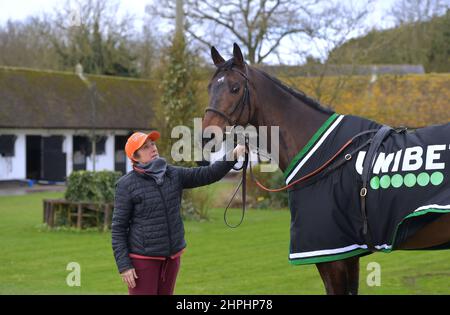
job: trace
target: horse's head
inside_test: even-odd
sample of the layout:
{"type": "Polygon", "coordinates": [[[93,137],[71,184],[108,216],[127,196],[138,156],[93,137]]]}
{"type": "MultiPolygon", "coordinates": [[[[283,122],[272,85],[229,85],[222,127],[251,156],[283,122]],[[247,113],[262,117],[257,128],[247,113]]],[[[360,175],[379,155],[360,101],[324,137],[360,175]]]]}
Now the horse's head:
{"type": "Polygon", "coordinates": [[[244,60],[240,47],[235,43],[233,49],[233,57],[226,61],[213,46],[211,49],[211,57],[217,69],[209,83],[208,87],[209,101],[208,107],[206,108],[202,126],[203,130],[209,126],[217,126],[224,132],[227,126],[234,126],[238,125],[245,126],[249,123],[253,114],[250,99],[250,84],[248,80],[247,66],[244,60]]]}

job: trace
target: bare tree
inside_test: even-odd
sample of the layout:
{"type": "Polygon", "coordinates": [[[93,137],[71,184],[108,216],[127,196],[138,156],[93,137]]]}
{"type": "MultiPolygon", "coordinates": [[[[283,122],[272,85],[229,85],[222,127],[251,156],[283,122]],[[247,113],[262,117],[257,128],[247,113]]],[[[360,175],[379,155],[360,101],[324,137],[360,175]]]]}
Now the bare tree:
{"type": "Polygon", "coordinates": [[[68,0],[63,8],[55,10],[55,15],[52,32],[47,34],[51,39],[56,51],[60,58],[63,68],[72,70],[77,63],[82,63],[85,72],[90,73],[132,76],[136,76],[136,56],[130,50],[135,33],[131,22],[134,18],[126,13],[120,20],[117,16],[119,6],[117,2],[104,0],[88,0],[72,1],[68,0]]]}
{"type": "MultiPolygon", "coordinates": [[[[352,59],[352,63],[345,65],[339,65],[341,57],[338,53],[331,54],[335,48],[340,46],[350,39],[360,36],[367,33],[371,26],[366,24],[366,20],[374,2],[373,0],[359,1],[352,1],[324,3],[320,18],[315,21],[314,25],[315,33],[307,39],[307,49],[301,46],[295,49],[299,62],[295,65],[303,70],[301,75],[315,76],[315,79],[301,82],[288,78],[289,83],[301,89],[306,89],[313,92],[311,96],[329,105],[333,105],[338,98],[341,92],[354,73],[357,64],[356,59],[352,59]],[[333,75],[332,85],[326,83],[326,77],[333,75]],[[301,64],[304,59],[308,60],[306,64],[301,64]]],[[[361,54],[360,50],[357,54],[361,54]]]]}
{"type": "Polygon", "coordinates": [[[130,42],[129,47],[130,50],[136,58],[136,66],[140,77],[145,78],[155,78],[156,74],[156,70],[160,65],[161,54],[162,46],[158,41],[157,35],[152,28],[144,24],[143,28],[141,33],[136,34],[136,39],[134,39],[130,42]]]}
{"type": "MultiPolygon", "coordinates": [[[[228,51],[231,43],[235,41],[245,48],[247,60],[252,64],[261,64],[267,60],[269,56],[277,56],[280,65],[288,63],[299,66],[305,61],[307,56],[313,56],[318,62],[315,72],[318,77],[308,89],[314,91],[314,97],[322,100],[324,85],[324,77],[329,71],[329,65],[338,61],[329,58],[330,52],[350,38],[365,34],[369,29],[366,19],[375,0],[359,0],[343,1],[333,0],[275,1],[263,0],[259,1],[245,0],[224,1],[220,0],[187,0],[184,8],[186,16],[185,27],[190,38],[203,45],[209,46],[213,45],[228,51]]],[[[174,19],[174,1],[165,0],[146,7],[148,15],[169,19],[174,19]]],[[[327,103],[332,103],[347,80],[347,76],[343,76],[336,83],[332,97],[326,99],[327,103]]],[[[293,85],[298,85],[284,75],[284,69],[276,73],[293,85]]]]}
{"type": "Polygon", "coordinates": [[[429,49],[436,36],[436,27],[440,27],[435,23],[427,23],[432,19],[445,14],[450,6],[450,0],[396,0],[392,5],[389,12],[401,32],[401,36],[405,38],[402,50],[403,59],[408,63],[420,63],[424,65],[428,65],[429,59],[429,49]]]}
{"type": "Polygon", "coordinates": [[[434,17],[444,14],[447,9],[449,8],[450,4],[449,0],[395,0],[390,9],[390,15],[392,15],[397,25],[409,24],[410,23],[421,22],[429,20],[434,17]]]}
{"type": "MultiPolygon", "coordinates": [[[[209,47],[213,45],[223,49],[228,49],[233,42],[237,42],[244,47],[247,53],[245,57],[252,64],[260,64],[270,55],[275,53],[282,42],[289,39],[292,43],[302,38],[313,38],[317,36],[322,37],[336,26],[336,21],[341,19],[338,14],[341,3],[334,0],[275,1],[265,0],[256,1],[252,0],[236,0],[232,1],[218,0],[187,0],[184,7],[186,18],[185,28],[191,38],[209,47]]],[[[147,14],[169,19],[174,19],[174,1],[168,0],[162,0],[147,7],[147,14]]],[[[356,12],[352,18],[357,17],[360,12],[356,12]]]]}
{"type": "Polygon", "coordinates": [[[0,27],[0,65],[47,69],[52,69],[56,70],[58,67],[57,56],[53,48],[51,43],[43,33],[47,32],[50,28],[50,21],[45,17],[41,18],[35,17],[30,17],[24,21],[13,21],[9,20],[4,27],[0,27]]]}
{"type": "Polygon", "coordinates": [[[132,24],[134,20],[129,14],[117,17],[119,6],[117,1],[103,0],[73,0],[65,2],[62,7],[56,7],[53,13],[40,16],[31,16],[23,21],[8,21],[4,26],[0,25],[0,65],[69,71],[74,71],[75,64],[82,63],[85,73],[97,73],[130,76],[150,77],[154,76],[155,69],[159,66],[162,47],[152,26],[146,23],[141,32],[135,30],[132,24]]]}

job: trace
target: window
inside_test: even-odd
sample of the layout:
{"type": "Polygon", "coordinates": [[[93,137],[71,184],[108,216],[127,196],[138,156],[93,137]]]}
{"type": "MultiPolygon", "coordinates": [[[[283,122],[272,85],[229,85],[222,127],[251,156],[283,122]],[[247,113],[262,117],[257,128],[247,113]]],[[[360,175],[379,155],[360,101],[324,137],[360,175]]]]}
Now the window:
{"type": "MultiPolygon", "coordinates": [[[[90,156],[92,153],[92,144],[91,139],[87,136],[74,136],[73,139],[73,148],[74,152],[78,151],[82,154],[86,156],[90,156]]],[[[100,155],[105,154],[106,150],[106,146],[107,136],[96,136],[97,140],[96,141],[96,155],[100,155]]]]}
{"type": "Polygon", "coordinates": [[[97,137],[96,146],[96,155],[106,154],[105,153],[105,145],[107,138],[106,136],[99,136],[97,137]]]}
{"type": "Polygon", "coordinates": [[[14,145],[17,138],[15,135],[0,135],[0,155],[3,156],[7,157],[11,157],[15,155],[15,147],[14,145]]]}

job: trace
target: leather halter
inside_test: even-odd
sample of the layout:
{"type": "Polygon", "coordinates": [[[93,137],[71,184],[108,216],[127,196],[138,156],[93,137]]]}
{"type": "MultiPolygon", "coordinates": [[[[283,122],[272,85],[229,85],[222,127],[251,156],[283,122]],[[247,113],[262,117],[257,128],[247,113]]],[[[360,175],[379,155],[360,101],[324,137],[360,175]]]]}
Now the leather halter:
{"type": "Polygon", "coordinates": [[[235,105],[230,113],[228,114],[222,111],[212,107],[208,107],[205,109],[205,113],[209,111],[217,114],[226,119],[230,126],[236,126],[243,113],[244,109],[247,103],[248,111],[248,120],[250,120],[251,113],[250,102],[250,96],[248,86],[249,81],[247,75],[243,72],[237,69],[230,68],[228,69],[238,73],[245,79],[245,83],[243,95],[240,99],[235,105]],[[237,119],[233,120],[231,116],[234,114],[240,106],[240,111],[237,119]]]}

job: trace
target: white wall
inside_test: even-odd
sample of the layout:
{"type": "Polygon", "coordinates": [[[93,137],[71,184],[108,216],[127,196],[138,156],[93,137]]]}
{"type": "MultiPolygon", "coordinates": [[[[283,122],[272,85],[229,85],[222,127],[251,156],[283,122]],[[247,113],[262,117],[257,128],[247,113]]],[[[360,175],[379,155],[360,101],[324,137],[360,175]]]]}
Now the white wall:
{"type": "MultiPolygon", "coordinates": [[[[15,156],[11,157],[4,157],[0,156],[0,180],[22,180],[26,179],[26,135],[38,135],[42,136],[59,135],[65,136],[62,149],[66,154],[66,173],[68,177],[73,170],[73,135],[89,135],[90,130],[50,129],[18,129],[0,128],[0,134],[13,134],[17,136],[15,144],[15,156]]],[[[127,135],[128,131],[114,130],[102,130],[97,132],[98,135],[103,135],[108,136],[105,145],[105,153],[96,157],[96,170],[114,170],[114,159],[115,135],[127,135]]],[[[87,170],[93,170],[93,165],[92,160],[89,156],[87,159],[87,170]]],[[[127,172],[132,170],[132,165],[127,158],[127,172]]]]}
{"type": "MultiPolygon", "coordinates": [[[[102,154],[97,154],[96,157],[96,166],[95,164],[96,171],[109,170],[114,170],[114,151],[115,141],[114,135],[109,134],[107,138],[105,145],[105,152],[102,154]]],[[[87,167],[86,165],[87,170],[93,170],[93,164],[92,155],[87,157],[87,167]]]]}
{"type": "MultiPolygon", "coordinates": [[[[91,132],[87,130],[40,129],[0,129],[0,134],[15,134],[17,137],[15,144],[15,157],[4,157],[0,156],[0,180],[22,180],[26,179],[26,135],[38,135],[42,136],[59,135],[65,136],[62,149],[66,154],[66,173],[68,177],[73,170],[73,135],[79,135],[88,136],[91,132]]],[[[114,170],[114,157],[115,135],[126,135],[127,131],[107,130],[98,130],[97,134],[102,135],[106,135],[107,139],[105,145],[105,153],[96,156],[96,171],[107,170],[114,170]]],[[[224,152],[223,149],[211,156],[213,161],[223,156],[224,152]]],[[[87,157],[87,170],[93,170],[92,157],[87,157]]],[[[126,157],[126,172],[132,171],[132,165],[129,159],[126,157]]]]}
{"type": "Polygon", "coordinates": [[[70,131],[66,131],[66,132],[63,144],[63,152],[66,153],[66,174],[70,174],[72,172],[73,168],[73,139],[72,134],[70,131]]]}
{"type": "Polygon", "coordinates": [[[18,137],[15,142],[15,156],[11,157],[4,157],[0,155],[0,180],[16,180],[25,178],[26,166],[26,153],[25,149],[26,145],[25,137],[25,133],[23,132],[12,130],[1,130],[0,134],[14,134],[18,137]]]}
{"type": "Polygon", "coordinates": [[[127,173],[133,170],[132,165],[132,164],[129,158],[127,156],[126,161],[126,171],[127,173]]]}

